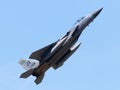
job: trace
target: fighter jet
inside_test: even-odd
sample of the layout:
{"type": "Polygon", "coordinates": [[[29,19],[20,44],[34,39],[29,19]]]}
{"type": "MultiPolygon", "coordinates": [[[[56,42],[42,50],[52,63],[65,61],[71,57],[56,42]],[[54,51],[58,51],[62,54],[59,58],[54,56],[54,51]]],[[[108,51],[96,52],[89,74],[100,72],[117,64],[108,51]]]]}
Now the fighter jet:
{"type": "Polygon", "coordinates": [[[77,22],[71,30],[67,32],[64,36],[53,43],[45,47],[43,47],[43,48],[33,52],[29,57],[29,59],[21,59],[19,60],[19,64],[27,71],[23,73],[20,76],[20,78],[26,78],[30,76],[31,75],[36,77],[36,80],[34,82],[37,84],[41,83],[45,74],[45,73],[48,69],[52,67],[53,68],[56,70],[57,69],[62,66],[67,59],[78,49],[81,44],[82,43],[77,43],[76,45],[76,43],[83,30],[95,19],[102,10],[104,8],[100,8],[86,16],[81,18],[81,19],[77,21],[77,22]]]}

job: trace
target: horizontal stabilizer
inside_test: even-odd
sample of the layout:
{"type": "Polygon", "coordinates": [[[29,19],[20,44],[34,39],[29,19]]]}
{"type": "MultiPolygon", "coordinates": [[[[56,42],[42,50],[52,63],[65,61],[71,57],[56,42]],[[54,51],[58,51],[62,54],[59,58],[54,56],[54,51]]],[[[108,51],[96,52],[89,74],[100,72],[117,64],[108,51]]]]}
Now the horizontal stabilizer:
{"type": "Polygon", "coordinates": [[[20,78],[27,78],[28,77],[33,73],[34,69],[31,69],[25,72],[20,75],[20,78]]]}
{"type": "Polygon", "coordinates": [[[37,85],[42,82],[43,78],[44,78],[44,74],[43,74],[39,76],[38,76],[36,80],[34,81],[37,85]]]}

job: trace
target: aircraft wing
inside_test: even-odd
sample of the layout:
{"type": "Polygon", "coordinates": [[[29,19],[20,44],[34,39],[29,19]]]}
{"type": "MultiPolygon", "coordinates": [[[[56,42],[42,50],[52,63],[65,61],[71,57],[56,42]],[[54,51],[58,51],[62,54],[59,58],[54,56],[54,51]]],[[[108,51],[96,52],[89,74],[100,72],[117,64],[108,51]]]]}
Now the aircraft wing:
{"type": "Polygon", "coordinates": [[[40,49],[32,53],[29,58],[31,59],[35,59],[41,61],[42,58],[43,60],[48,53],[49,55],[49,53],[54,46],[55,46],[57,42],[55,42],[47,46],[42,48],[43,49],[40,49]]]}

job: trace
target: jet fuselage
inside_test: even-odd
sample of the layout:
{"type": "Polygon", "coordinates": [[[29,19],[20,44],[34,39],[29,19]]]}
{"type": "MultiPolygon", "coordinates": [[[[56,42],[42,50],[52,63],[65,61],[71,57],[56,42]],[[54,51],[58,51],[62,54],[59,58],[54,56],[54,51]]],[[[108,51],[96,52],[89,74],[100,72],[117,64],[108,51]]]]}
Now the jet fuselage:
{"type": "MultiPolygon", "coordinates": [[[[42,61],[44,61],[35,71],[35,73],[41,74],[43,73],[51,67],[54,66],[55,63],[61,59],[59,58],[62,58],[69,50],[77,41],[82,32],[94,19],[95,17],[96,19],[96,16],[100,13],[102,9],[99,9],[94,12],[81,19],[65,36],[60,40],[65,39],[61,46],[61,48],[60,46],[58,50],[56,50],[56,51],[53,55],[52,52],[50,52],[51,56],[45,60],[42,61]]],[[[59,39],[58,43],[60,41],[59,39]]]]}
{"type": "MultiPolygon", "coordinates": [[[[52,68],[57,69],[62,66],[67,59],[78,49],[81,44],[81,43],[76,44],[77,41],[83,30],[95,19],[102,10],[102,8],[101,8],[97,10],[84,17],[82,17],[82,19],[77,22],[73,28],[69,31],[61,38],[55,42],[41,49],[34,52],[30,55],[29,59],[33,59],[37,60],[36,62],[32,62],[32,63],[29,61],[30,64],[29,63],[27,67],[27,65],[27,63],[23,65],[26,65],[26,66],[23,66],[26,68],[30,70],[27,71],[20,75],[21,78],[26,78],[30,76],[31,75],[36,76],[36,78],[35,83],[38,84],[43,80],[44,74],[50,67],[54,67],[52,68]],[[37,65],[33,67],[37,67],[35,68],[34,68],[29,69],[30,68],[31,67],[28,68],[29,65],[37,65]],[[38,60],[39,62],[39,63],[37,62],[38,60]]],[[[20,62],[22,64],[22,66],[25,61],[26,60],[24,60],[20,62]]]]}

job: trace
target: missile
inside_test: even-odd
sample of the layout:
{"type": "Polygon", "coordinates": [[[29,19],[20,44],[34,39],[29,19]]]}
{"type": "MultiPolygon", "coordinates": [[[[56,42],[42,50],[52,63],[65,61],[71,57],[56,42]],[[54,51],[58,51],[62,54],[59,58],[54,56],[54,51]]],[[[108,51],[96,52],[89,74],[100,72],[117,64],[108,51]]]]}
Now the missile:
{"type": "Polygon", "coordinates": [[[55,53],[62,47],[67,37],[64,37],[64,38],[58,41],[56,45],[52,48],[50,52],[44,60],[44,61],[48,59],[55,53]]]}
{"type": "Polygon", "coordinates": [[[70,41],[68,40],[71,40],[74,34],[74,32],[75,34],[78,29],[78,25],[77,27],[75,27],[71,30],[70,30],[66,40],[65,41],[63,45],[63,46],[68,42],[70,41]]]}
{"type": "Polygon", "coordinates": [[[57,51],[64,43],[67,37],[64,37],[64,38],[57,42],[57,44],[52,48],[51,53],[53,53],[57,51]]]}

